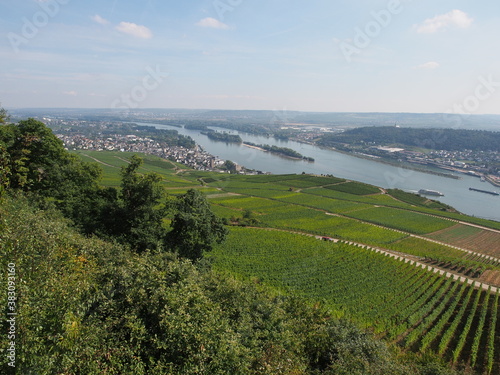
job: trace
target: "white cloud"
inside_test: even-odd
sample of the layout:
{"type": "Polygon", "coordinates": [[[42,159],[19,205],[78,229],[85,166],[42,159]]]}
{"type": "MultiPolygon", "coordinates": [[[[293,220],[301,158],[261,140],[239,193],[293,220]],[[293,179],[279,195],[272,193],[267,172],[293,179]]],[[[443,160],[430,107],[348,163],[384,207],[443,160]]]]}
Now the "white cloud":
{"type": "Polygon", "coordinates": [[[139,25],[133,23],[125,22],[121,22],[117,27],[116,25],[116,30],[125,34],[131,35],[138,38],[148,39],[152,38],[153,35],[150,29],[145,26],[139,25]]]}
{"type": "Polygon", "coordinates": [[[434,33],[443,29],[453,26],[460,28],[465,28],[469,27],[473,23],[473,19],[464,12],[460,10],[453,10],[445,14],[436,16],[437,17],[426,19],[421,25],[416,25],[416,29],[418,33],[434,33]]]}
{"type": "Polygon", "coordinates": [[[90,18],[95,22],[102,25],[106,25],[110,22],[99,15],[94,15],[94,16],[90,18]]]}
{"type": "Polygon", "coordinates": [[[431,70],[439,68],[440,64],[436,62],[432,61],[430,62],[428,62],[421,65],[417,66],[418,69],[427,69],[431,70]]]}
{"type": "Polygon", "coordinates": [[[76,96],[79,94],[75,91],[66,91],[68,92],[63,92],[64,95],[72,96],[76,96]]]}
{"type": "Polygon", "coordinates": [[[230,27],[216,19],[209,17],[208,17],[201,20],[196,24],[197,26],[213,28],[218,29],[227,29],[230,27]]]}

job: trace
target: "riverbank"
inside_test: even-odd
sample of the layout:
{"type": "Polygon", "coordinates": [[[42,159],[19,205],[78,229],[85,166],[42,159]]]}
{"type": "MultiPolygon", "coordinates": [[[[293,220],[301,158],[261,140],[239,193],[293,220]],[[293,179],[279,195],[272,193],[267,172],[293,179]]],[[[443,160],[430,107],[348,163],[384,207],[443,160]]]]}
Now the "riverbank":
{"type": "Polygon", "coordinates": [[[378,162],[379,163],[409,170],[413,170],[418,172],[425,173],[457,180],[461,179],[461,177],[447,173],[432,170],[425,168],[419,168],[410,164],[405,164],[397,162],[377,156],[370,155],[356,152],[351,152],[343,150],[337,149],[333,147],[318,146],[313,142],[306,142],[301,140],[293,139],[293,141],[306,144],[326,150],[333,151],[347,155],[356,157],[362,159],[378,162]]]}

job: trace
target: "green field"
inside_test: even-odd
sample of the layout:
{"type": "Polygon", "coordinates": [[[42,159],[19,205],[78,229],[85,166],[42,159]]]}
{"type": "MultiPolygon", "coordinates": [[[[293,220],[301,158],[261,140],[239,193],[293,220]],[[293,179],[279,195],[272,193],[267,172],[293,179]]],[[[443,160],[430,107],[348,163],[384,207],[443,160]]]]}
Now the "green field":
{"type": "MultiPolygon", "coordinates": [[[[128,165],[127,161],[135,153],[123,152],[114,152],[108,151],[104,152],[94,151],[77,151],[77,153],[84,161],[91,162],[97,162],[103,170],[103,176],[102,183],[104,186],[117,187],[120,185],[120,175],[121,167],[128,165]]],[[[187,167],[180,164],[169,161],[156,156],[143,154],[137,154],[143,158],[144,163],[139,169],[139,173],[147,173],[154,172],[160,174],[163,178],[163,183],[166,188],[173,188],[191,186],[197,186],[201,183],[194,178],[188,177],[182,177],[176,174],[176,169],[182,169],[187,167]]]]}
{"type": "Polygon", "coordinates": [[[380,193],[380,189],[376,187],[370,185],[364,184],[357,182],[348,182],[332,185],[326,186],[326,189],[338,191],[343,192],[354,195],[365,195],[378,194],[380,193]]]}
{"type": "Polygon", "coordinates": [[[496,358],[495,368],[499,366],[500,328],[496,323],[499,317],[491,313],[498,310],[498,301],[486,291],[478,291],[472,286],[456,282],[423,269],[360,247],[340,243],[336,244],[301,235],[256,228],[233,228],[227,241],[215,249],[209,256],[217,270],[272,287],[282,293],[302,296],[312,302],[321,301],[329,307],[336,316],[347,316],[359,325],[366,327],[407,349],[438,351],[445,359],[454,363],[468,362],[475,357],[474,367],[479,371],[487,371],[489,357],[496,358]],[[493,346],[486,344],[488,336],[496,337],[493,346]],[[483,323],[478,327],[479,320],[483,323]]]}
{"type": "MultiPolygon", "coordinates": [[[[379,188],[355,182],[349,182],[333,177],[287,174],[289,175],[235,175],[189,170],[185,166],[167,161],[155,156],[143,155],[144,161],[140,173],[157,172],[163,177],[163,183],[169,194],[177,195],[184,193],[190,188],[200,189],[209,196],[214,196],[210,201],[215,207],[220,206],[227,208],[218,210],[225,219],[242,216],[234,213],[246,210],[254,212],[259,225],[294,230],[359,242],[375,246],[382,246],[417,256],[424,256],[435,259],[444,259],[444,253],[447,248],[421,240],[407,238],[411,234],[428,235],[445,243],[453,239],[436,237],[432,234],[457,224],[447,218],[486,224],[491,227],[500,226],[500,223],[470,217],[427,207],[421,198],[404,192],[396,191],[397,198],[382,193],[379,188]],[[239,194],[231,197],[219,197],[225,193],[239,194]],[[408,204],[399,199],[404,197],[408,204]],[[185,172],[178,173],[181,168],[185,172]],[[404,231],[399,233],[393,230],[404,231]]],[[[78,153],[87,161],[99,161],[103,171],[103,185],[119,187],[120,167],[125,166],[132,153],[81,151],[78,153]]],[[[463,256],[457,256],[453,251],[446,258],[462,261],[463,256]]],[[[476,233],[478,229],[473,227],[465,226],[467,233],[476,233]]]]}
{"type": "Polygon", "coordinates": [[[455,225],[456,223],[449,220],[446,220],[435,217],[414,212],[386,207],[376,207],[348,213],[346,215],[354,218],[384,226],[416,234],[425,234],[435,232],[455,225]]]}
{"type": "MultiPolygon", "coordinates": [[[[406,350],[435,352],[451,363],[471,363],[478,372],[500,371],[500,326],[498,312],[498,297],[451,280],[410,264],[374,252],[361,247],[374,246],[474,270],[499,270],[498,264],[447,246],[414,236],[426,235],[447,244],[477,234],[481,229],[459,224],[451,219],[480,224],[494,228],[500,227],[500,223],[470,217],[452,212],[443,211],[444,207],[404,193],[385,194],[377,187],[330,177],[303,175],[235,175],[187,170],[184,166],[145,155],[145,161],[140,173],[156,172],[162,176],[164,185],[170,194],[181,194],[193,187],[206,193],[214,211],[228,223],[247,225],[242,219],[244,215],[252,215],[252,225],[260,228],[231,227],[229,239],[209,254],[216,270],[260,283],[281,293],[298,295],[314,303],[319,301],[328,306],[336,316],[346,316],[406,350]],[[328,236],[342,241],[338,243],[317,240],[314,236],[328,236]],[[361,246],[348,245],[348,240],[361,246]]],[[[85,161],[99,160],[104,172],[103,186],[119,186],[120,169],[131,155],[123,153],[80,152],[85,161]]]]}

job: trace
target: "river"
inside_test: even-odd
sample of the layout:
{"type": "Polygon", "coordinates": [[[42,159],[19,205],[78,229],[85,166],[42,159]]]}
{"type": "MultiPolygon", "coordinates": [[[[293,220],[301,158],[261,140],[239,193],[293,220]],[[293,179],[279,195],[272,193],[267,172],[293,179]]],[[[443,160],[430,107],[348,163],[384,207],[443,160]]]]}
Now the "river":
{"type": "Polygon", "coordinates": [[[197,130],[191,130],[164,125],[154,124],[138,123],[138,125],[154,126],[158,128],[176,130],[181,134],[191,137],[208,152],[225,160],[230,160],[248,168],[276,174],[298,173],[325,174],[331,174],[337,177],[358,181],[386,188],[397,188],[411,192],[416,192],[421,189],[437,190],[443,193],[444,197],[431,197],[455,208],[461,212],[473,216],[500,221],[500,197],[478,192],[470,191],[469,187],[485,190],[493,190],[500,191],[500,188],[494,186],[487,182],[481,182],[479,178],[460,174],[458,180],[436,175],[405,169],[311,145],[290,141],[277,140],[272,137],[265,137],[217,128],[212,129],[240,135],[243,140],[259,144],[267,144],[291,148],[306,156],[315,158],[315,163],[287,158],[241,145],[214,141],[202,134],[197,130]]]}

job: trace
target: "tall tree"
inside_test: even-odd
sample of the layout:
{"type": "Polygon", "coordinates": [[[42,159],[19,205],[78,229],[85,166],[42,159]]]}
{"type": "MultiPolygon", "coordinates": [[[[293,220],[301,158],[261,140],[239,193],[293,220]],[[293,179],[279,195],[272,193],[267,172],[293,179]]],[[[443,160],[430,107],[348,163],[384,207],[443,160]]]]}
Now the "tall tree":
{"type": "Polygon", "coordinates": [[[8,120],[9,122],[10,116],[8,114],[7,110],[6,110],[2,107],[0,107],[0,124],[5,124],[8,120]]]}
{"type": "Polygon", "coordinates": [[[66,168],[70,164],[75,161],[64,148],[62,141],[58,139],[46,125],[39,121],[32,119],[21,121],[17,125],[13,124],[0,126],[0,141],[5,145],[6,149],[10,156],[11,166],[11,186],[14,188],[21,188],[24,190],[34,190],[46,195],[52,194],[54,188],[60,190],[59,182],[56,177],[62,168],[66,168]]]}
{"type": "Polygon", "coordinates": [[[125,240],[136,250],[141,252],[147,249],[154,249],[163,246],[167,230],[163,225],[163,219],[166,213],[166,208],[162,201],[165,195],[164,190],[160,183],[161,179],[160,175],[156,173],[141,174],[137,172],[143,162],[143,159],[135,155],[130,159],[130,163],[127,167],[122,167],[121,199],[122,203],[121,214],[115,219],[120,223],[119,227],[125,240]]]}
{"type": "Polygon", "coordinates": [[[56,204],[66,216],[70,218],[88,233],[93,231],[87,228],[97,215],[95,211],[96,204],[101,195],[101,190],[98,184],[101,176],[101,169],[97,164],[82,162],[78,156],[71,154],[65,149],[63,144],[44,123],[33,119],[29,119],[15,124],[6,124],[0,125],[0,170],[1,186],[33,192],[39,197],[48,198],[56,204]]]}
{"type": "MultiPolygon", "coordinates": [[[[0,137],[0,197],[2,196],[5,190],[9,186],[10,172],[10,156],[7,151],[7,150],[0,137]]],[[[7,112],[4,108],[0,108],[0,125],[4,124],[8,121],[8,116],[7,112]]],[[[1,135],[1,129],[0,132],[1,135]]]]}
{"type": "Polygon", "coordinates": [[[10,173],[10,158],[5,147],[5,146],[0,143],[0,197],[1,197],[9,185],[10,173]]]}
{"type": "Polygon", "coordinates": [[[190,189],[187,193],[179,197],[176,207],[176,213],[171,224],[172,230],[169,234],[169,241],[172,246],[178,253],[181,256],[195,261],[202,258],[204,252],[211,251],[214,243],[220,243],[224,241],[228,233],[221,219],[213,213],[205,196],[197,190],[190,189]]]}

